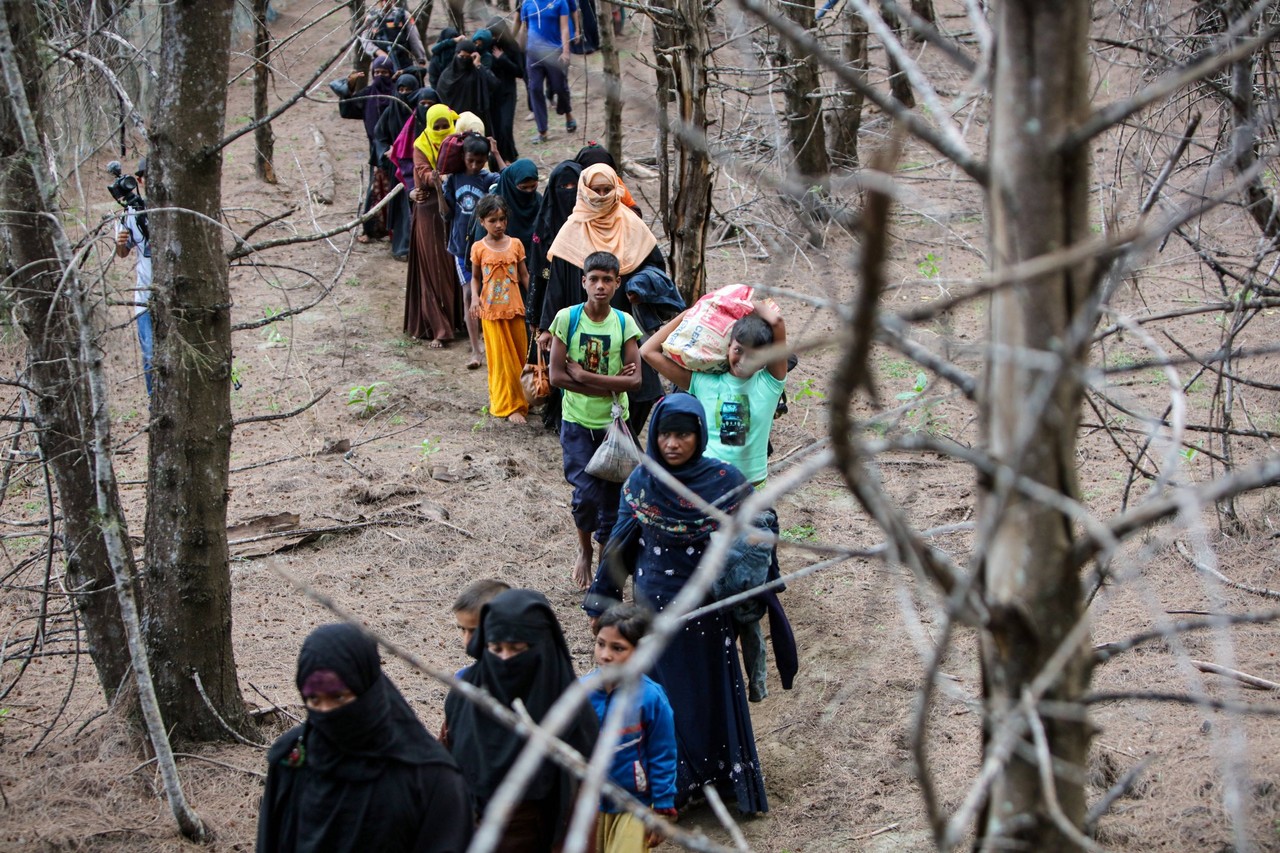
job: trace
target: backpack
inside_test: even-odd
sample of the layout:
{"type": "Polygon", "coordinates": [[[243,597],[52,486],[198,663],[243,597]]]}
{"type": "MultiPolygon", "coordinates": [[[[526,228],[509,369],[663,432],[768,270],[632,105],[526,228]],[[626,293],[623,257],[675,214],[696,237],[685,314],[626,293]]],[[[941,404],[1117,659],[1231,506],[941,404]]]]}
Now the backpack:
{"type": "MultiPolygon", "coordinates": [[[[578,326],[585,307],[585,303],[580,303],[570,308],[570,324],[566,340],[566,351],[570,350],[572,345],[573,336],[578,326]]],[[[625,335],[625,321],[620,310],[616,308],[611,308],[612,312],[619,322],[620,336],[625,335]]]]}
{"type": "Polygon", "coordinates": [[[465,172],[463,144],[466,138],[470,136],[479,136],[473,131],[451,134],[442,141],[437,158],[436,170],[443,176],[465,172]]]}

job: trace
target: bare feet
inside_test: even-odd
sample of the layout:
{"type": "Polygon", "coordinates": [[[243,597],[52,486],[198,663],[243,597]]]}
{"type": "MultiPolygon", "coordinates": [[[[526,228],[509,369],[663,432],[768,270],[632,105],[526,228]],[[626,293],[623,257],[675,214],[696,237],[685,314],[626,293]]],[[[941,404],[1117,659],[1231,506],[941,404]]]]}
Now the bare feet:
{"type": "Polygon", "coordinates": [[[466,365],[466,370],[475,370],[481,367],[482,363],[479,356],[473,355],[470,361],[466,365]]]}
{"type": "Polygon", "coordinates": [[[444,342],[440,340],[436,339],[431,339],[427,344],[428,348],[435,349],[440,349],[444,347],[444,342]]]}
{"type": "Polygon", "coordinates": [[[510,423],[523,425],[527,423],[525,416],[521,413],[517,412],[510,415],[508,419],[510,423]]]}
{"type": "Polygon", "coordinates": [[[372,238],[366,235],[362,234],[358,235],[356,239],[358,243],[363,244],[368,244],[374,242],[372,238]]]}
{"type": "Polygon", "coordinates": [[[580,551],[572,572],[572,579],[580,591],[585,591],[590,587],[591,577],[592,551],[588,551],[584,552],[580,551]]]}

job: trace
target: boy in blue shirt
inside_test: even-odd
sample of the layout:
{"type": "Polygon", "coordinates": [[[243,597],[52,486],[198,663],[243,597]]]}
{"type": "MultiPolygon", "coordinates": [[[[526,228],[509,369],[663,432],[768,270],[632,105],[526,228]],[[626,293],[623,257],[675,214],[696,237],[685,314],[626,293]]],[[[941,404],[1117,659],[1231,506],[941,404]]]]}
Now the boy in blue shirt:
{"type": "Polygon", "coordinates": [[[585,257],[583,283],[588,298],[585,303],[560,310],[552,321],[549,369],[551,384],[563,390],[560,438],[565,478],[574,488],[571,509],[579,537],[579,551],[572,578],[583,591],[590,585],[593,567],[593,537],[603,545],[616,522],[622,484],[600,480],[584,470],[604,439],[612,418],[612,399],[616,394],[625,421],[628,409],[627,392],[638,390],[642,381],[638,340],[642,334],[631,314],[612,308],[610,302],[620,284],[620,266],[617,257],[608,252],[596,252],[585,257]]]}
{"type": "MultiPolygon", "coordinates": [[[[638,698],[624,712],[620,736],[609,770],[610,780],[649,806],[655,812],[671,819],[677,817],[674,802],[677,773],[677,747],[673,712],[665,692],[659,684],[647,676],[642,676],[638,698]]],[[[591,689],[590,700],[603,729],[616,686],[602,684],[602,668],[625,664],[652,626],[652,613],[633,603],[614,605],[596,620],[594,659],[598,667],[581,679],[591,689]]],[[[660,842],[662,837],[648,833],[636,817],[620,809],[606,798],[601,802],[596,835],[596,850],[602,853],[634,853],[644,851],[660,842]]]]}
{"type": "Polygon", "coordinates": [[[499,176],[484,169],[493,145],[483,136],[468,136],[463,143],[464,172],[451,175],[439,190],[447,205],[446,219],[450,224],[448,251],[454,258],[463,295],[464,314],[470,342],[472,358],[466,365],[469,370],[481,367],[480,332],[479,321],[471,312],[471,266],[468,242],[473,223],[475,206],[488,192],[499,176]]]}

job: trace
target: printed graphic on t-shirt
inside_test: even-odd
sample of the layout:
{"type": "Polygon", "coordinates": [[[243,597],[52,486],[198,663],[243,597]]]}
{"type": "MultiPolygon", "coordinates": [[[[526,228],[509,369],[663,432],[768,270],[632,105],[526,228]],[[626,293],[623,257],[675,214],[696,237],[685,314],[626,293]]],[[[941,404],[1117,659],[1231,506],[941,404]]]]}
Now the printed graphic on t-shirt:
{"type": "Polygon", "coordinates": [[[718,432],[720,445],[735,447],[745,446],[750,426],[750,410],[749,397],[744,394],[735,394],[719,398],[714,427],[718,432]]]}
{"type": "Polygon", "coordinates": [[[489,297],[489,304],[493,306],[507,306],[511,304],[512,290],[511,285],[517,278],[516,266],[513,264],[497,265],[484,264],[483,269],[484,279],[492,281],[489,297]]]}
{"type": "Polygon", "coordinates": [[[611,335],[606,334],[602,335],[583,333],[579,337],[579,341],[582,348],[582,357],[581,364],[588,371],[595,374],[607,374],[607,368],[611,345],[611,335]]]}

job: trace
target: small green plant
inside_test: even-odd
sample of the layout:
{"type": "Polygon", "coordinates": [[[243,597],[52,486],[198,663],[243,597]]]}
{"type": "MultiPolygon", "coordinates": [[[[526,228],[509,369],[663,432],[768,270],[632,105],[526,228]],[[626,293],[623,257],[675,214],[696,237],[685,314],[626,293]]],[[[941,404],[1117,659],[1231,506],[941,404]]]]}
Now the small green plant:
{"type": "Polygon", "coordinates": [[[423,439],[420,445],[420,456],[424,461],[441,450],[441,437],[436,437],[428,437],[423,439]]]}
{"type": "Polygon", "coordinates": [[[782,540],[792,542],[802,542],[813,538],[816,534],[816,527],[812,524],[799,524],[781,530],[779,535],[782,540]]]}
{"type": "Polygon", "coordinates": [[[807,377],[798,384],[794,397],[796,403],[804,403],[805,413],[801,423],[802,429],[806,424],[814,401],[825,401],[826,394],[815,387],[813,377],[807,377]]]}
{"type": "Polygon", "coordinates": [[[1192,464],[1199,452],[1201,447],[1201,441],[1192,446],[1185,447],[1178,453],[1184,463],[1188,465],[1192,464]]]}
{"type": "Polygon", "coordinates": [[[473,433],[477,432],[486,427],[491,417],[489,407],[486,405],[479,410],[480,417],[471,428],[473,433]]]}
{"type": "Polygon", "coordinates": [[[401,415],[392,415],[388,423],[392,426],[400,426],[405,424],[405,418],[401,415]]]}
{"type": "Polygon", "coordinates": [[[359,287],[361,283],[358,277],[352,276],[345,279],[344,284],[350,287],[359,287]]]}
{"type": "Polygon", "coordinates": [[[907,401],[912,400],[920,396],[927,387],[928,383],[927,375],[923,372],[917,372],[914,384],[910,390],[902,392],[896,395],[896,399],[900,401],[907,401]]]}
{"type": "Polygon", "coordinates": [[[358,417],[369,417],[384,405],[387,399],[386,382],[378,381],[365,385],[354,385],[347,391],[347,406],[354,409],[358,417]]]}
{"type": "Polygon", "coordinates": [[[234,390],[241,390],[242,386],[242,375],[239,362],[234,359],[230,370],[230,377],[232,384],[234,390]]]}
{"type": "MultiPolygon", "coordinates": [[[[931,435],[944,435],[948,433],[948,428],[944,421],[937,418],[934,411],[937,401],[933,400],[914,407],[904,418],[906,429],[913,434],[921,432],[931,435]]],[[[921,396],[928,387],[928,376],[923,372],[917,372],[911,389],[895,394],[897,400],[907,402],[915,400],[921,396]]]]}
{"type": "MultiPolygon", "coordinates": [[[[274,322],[264,327],[264,335],[268,343],[273,344],[283,344],[287,342],[287,337],[282,334],[274,322]]],[[[263,309],[264,320],[273,321],[278,317],[283,313],[283,309],[268,306],[263,309]]]]}
{"type": "Polygon", "coordinates": [[[940,260],[933,252],[929,252],[917,265],[917,269],[921,276],[926,279],[934,279],[940,274],[940,268],[938,262],[940,260]]]}

